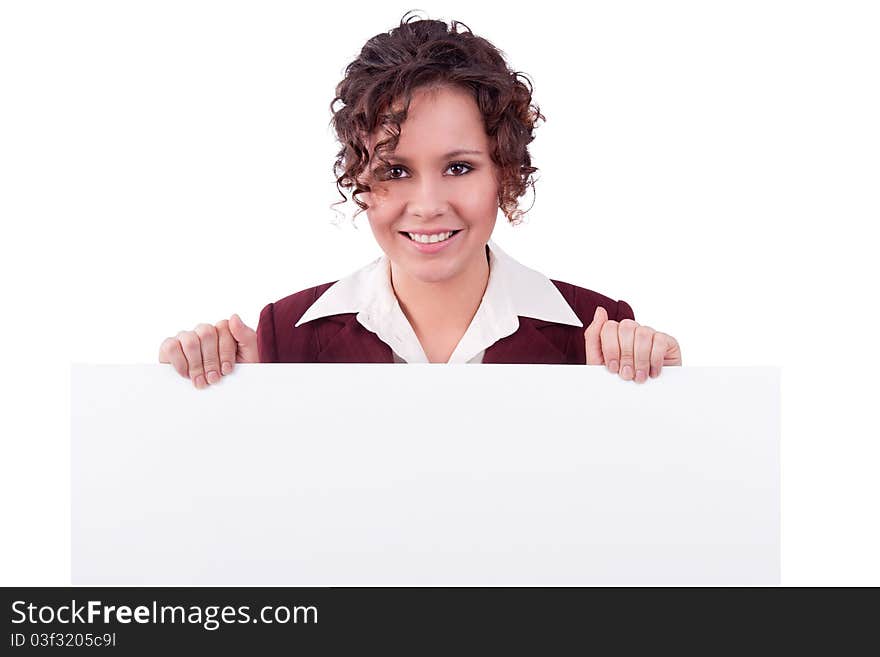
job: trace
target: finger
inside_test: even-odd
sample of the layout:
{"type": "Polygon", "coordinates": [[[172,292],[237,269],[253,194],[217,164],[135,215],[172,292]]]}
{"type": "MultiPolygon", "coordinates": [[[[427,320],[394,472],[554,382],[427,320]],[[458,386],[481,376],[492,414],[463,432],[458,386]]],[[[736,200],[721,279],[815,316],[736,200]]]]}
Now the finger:
{"type": "Polygon", "coordinates": [[[159,363],[170,363],[179,374],[185,378],[188,378],[188,365],[179,341],[175,338],[169,337],[164,340],[160,348],[159,363]]]}
{"type": "Polygon", "coordinates": [[[183,331],[178,334],[177,338],[182,348],[188,364],[188,374],[195,386],[200,389],[206,387],[207,383],[205,379],[200,340],[199,336],[193,331],[183,331]]]}
{"type": "Polygon", "coordinates": [[[619,324],[618,336],[620,347],[620,376],[625,380],[632,380],[634,376],[634,338],[635,330],[638,325],[634,320],[624,319],[619,324]]]}
{"type": "Polygon", "coordinates": [[[602,326],[600,334],[601,344],[604,362],[608,364],[609,371],[616,374],[619,370],[620,358],[620,347],[618,339],[618,322],[613,320],[609,320],[602,326]]]}
{"type": "Polygon", "coordinates": [[[586,365],[604,365],[604,361],[602,352],[600,334],[602,327],[608,319],[607,311],[601,306],[596,307],[592,321],[584,332],[585,341],[586,361],[586,365]]]}
{"type": "Polygon", "coordinates": [[[215,325],[218,334],[219,346],[220,370],[222,375],[226,375],[231,373],[236,359],[237,347],[235,339],[230,330],[228,320],[222,320],[215,325]]]}
{"type": "Polygon", "coordinates": [[[677,341],[673,336],[663,333],[666,343],[666,348],[664,354],[664,365],[671,366],[682,366],[682,359],[680,347],[677,341]]]}
{"type": "Polygon", "coordinates": [[[665,351],[667,346],[665,334],[657,332],[654,336],[651,352],[650,363],[651,361],[650,372],[650,376],[654,378],[658,377],[661,372],[663,364],[665,351]]]}
{"type": "Polygon", "coordinates": [[[201,344],[201,350],[206,379],[209,384],[213,384],[219,382],[221,378],[220,370],[219,341],[216,328],[212,325],[203,323],[196,326],[195,331],[199,337],[201,344]]]}
{"type": "Polygon", "coordinates": [[[160,345],[159,354],[158,359],[160,363],[166,363],[166,364],[171,362],[168,353],[171,348],[170,342],[176,339],[168,337],[160,345]]]}
{"type": "Polygon", "coordinates": [[[246,363],[259,363],[258,343],[256,331],[246,325],[237,314],[233,314],[229,321],[229,327],[231,332],[237,343],[237,362],[246,363]]]}
{"type": "Polygon", "coordinates": [[[646,381],[648,377],[650,368],[650,361],[653,339],[656,331],[650,327],[642,325],[638,325],[635,330],[634,341],[634,360],[635,372],[634,379],[636,383],[642,383],[646,381]]]}

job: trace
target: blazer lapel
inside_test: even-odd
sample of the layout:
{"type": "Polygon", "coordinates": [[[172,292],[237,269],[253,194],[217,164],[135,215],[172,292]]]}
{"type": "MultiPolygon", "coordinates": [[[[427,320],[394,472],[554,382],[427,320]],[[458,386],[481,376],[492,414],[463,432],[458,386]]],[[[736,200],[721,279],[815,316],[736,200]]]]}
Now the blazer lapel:
{"type": "Polygon", "coordinates": [[[344,316],[338,316],[327,319],[339,323],[344,323],[343,328],[337,331],[327,342],[317,355],[317,362],[340,363],[394,363],[393,356],[391,348],[357,321],[355,314],[351,314],[348,318],[344,316]]]}
{"type": "Polygon", "coordinates": [[[497,341],[485,350],[482,363],[533,364],[567,364],[567,355],[541,332],[540,328],[552,325],[554,323],[520,316],[518,330],[512,334],[497,341]]]}

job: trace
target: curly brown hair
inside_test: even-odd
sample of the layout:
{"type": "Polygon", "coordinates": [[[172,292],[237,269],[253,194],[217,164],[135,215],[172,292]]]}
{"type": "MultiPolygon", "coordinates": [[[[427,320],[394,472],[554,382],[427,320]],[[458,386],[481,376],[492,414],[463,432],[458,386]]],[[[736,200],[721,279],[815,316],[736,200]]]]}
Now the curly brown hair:
{"type": "Polygon", "coordinates": [[[333,168],[337,189],[344,200],[331,204],[335,206],[348,200],[343,190],[354,188],[351,197],[359,208],[352,220],[368,207],[356,195],[371,191],[370,181],[376,182],[375,169],[362,176],[371,164],[366,140],[381,124],[390,138],[376,143],[374,156],[384,164],[389,164],[383,154],[396,150],[401,128],[416,90],[441,86],[458,86],[472,95],[483,117],[485,131],[489,138],[491,159],[496,166],[499,187],[498,205],[512,225],[520,223],[526,211],[518,209],[518,200],[530,185],[534,193],[535,172],[527,146],[534,140],[533,131],[539,119],[547,121],[532,100],[533,86],[525,73],[510,71],[501,51],[484,38],[474,35],[466,25],[454,20],[449,25],[439,20],[407,18],[412,11],[405,13],[399,26],[368,40],[355,60],[348,64],[330,107],[333,117],[330,122],[341,145],[333,168]],[[393,109],[402,99],[404,104],[398,112],[393,109]],[[343,106],[333,109],[340,100],[343,106]]]}

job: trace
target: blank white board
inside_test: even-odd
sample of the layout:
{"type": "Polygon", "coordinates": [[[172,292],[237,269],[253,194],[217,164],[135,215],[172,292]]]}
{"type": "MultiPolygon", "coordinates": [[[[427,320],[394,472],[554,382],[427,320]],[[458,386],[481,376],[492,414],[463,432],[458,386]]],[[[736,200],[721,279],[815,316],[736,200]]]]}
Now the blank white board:
{"type": "Polygon", "coordinates": [[[553,365],[242,364],[218,385],[199,391],[167,365],[72,365],[72,577],[74,585],[714,585],[773,585],[779,583],[779,368],[664,368],[660,377],[641,384],[623,381],[600,367],[553,365]]]}

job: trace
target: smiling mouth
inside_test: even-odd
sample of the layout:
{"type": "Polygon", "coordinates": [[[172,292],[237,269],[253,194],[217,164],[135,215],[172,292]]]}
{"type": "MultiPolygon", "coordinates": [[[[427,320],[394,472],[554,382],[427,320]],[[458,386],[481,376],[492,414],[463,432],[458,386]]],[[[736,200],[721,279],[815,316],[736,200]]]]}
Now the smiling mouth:
{"type": "MultiPolygon", "coordinates": [[[[398,231],[403,235],[412,241],[423,244],[439,243],[437,242],[422,242],[418,240],[413,239],[408,232],[402,231],[398,231]]],[[[456,230],[450,231],[451,233],[447,240],[450,239],[463,230],[461,228],[456,230]]],[[[446,241],[445,239],[441,241],[446,241]]]]}

